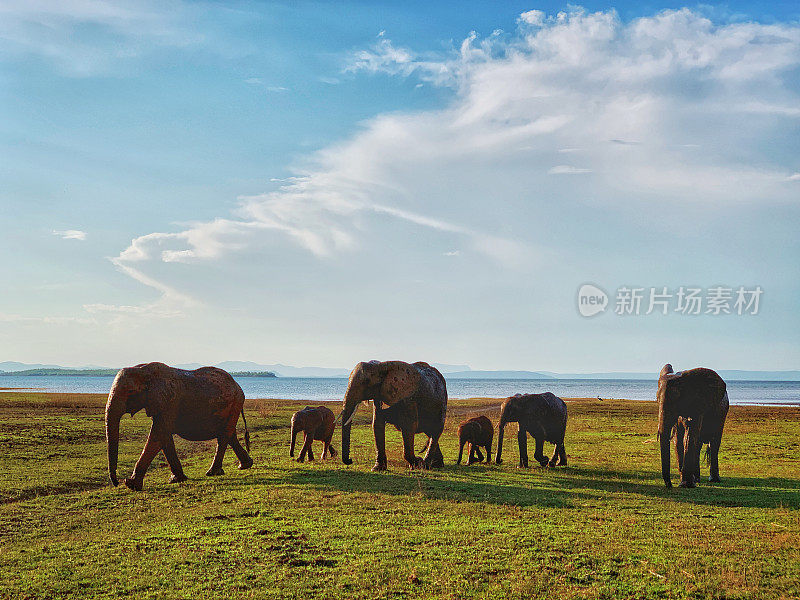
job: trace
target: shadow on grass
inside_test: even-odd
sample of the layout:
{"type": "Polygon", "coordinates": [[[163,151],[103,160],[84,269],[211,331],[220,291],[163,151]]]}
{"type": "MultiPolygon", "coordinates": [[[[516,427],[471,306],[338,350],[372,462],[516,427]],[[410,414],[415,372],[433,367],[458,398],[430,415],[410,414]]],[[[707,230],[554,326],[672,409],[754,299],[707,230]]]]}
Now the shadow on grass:
{"type": "Polygon", "coordinates": [[[463,502],[478,502],[499,505],[536,506],[559,508],[571,508],[575,500],[589,495],[575,490],[554,490],[550,487],[525,487],[513,485],[443,479],[428,477],[425,473],[401,474],[395,472],[375,473],[339,469],[333,470],[304,469],[288,473],[280,482],[302,486],[308,486],[322,490],[336,490],[344,492],[359,492],[388,495],[405,496],[421,495],[426,498],[463,502]]]}
{"type": "Polygon", "coordinates": [[[800,508],[800,480],[770,477],[766,478],[749,478],[733,477],[723,478],[722,483],[712,484],[702,480],[695,489],[686,489],[678,487],[678,477],[673,477],[673,489],[666,489],[659,476],[654,477],[642,473],[618,472],[607,469],[567,469],[559,479],[559,483],[568,489],[591,489],[605,492],[630,493],[667,499],[677,502],[705,505],[760,508],[800,508]]]}

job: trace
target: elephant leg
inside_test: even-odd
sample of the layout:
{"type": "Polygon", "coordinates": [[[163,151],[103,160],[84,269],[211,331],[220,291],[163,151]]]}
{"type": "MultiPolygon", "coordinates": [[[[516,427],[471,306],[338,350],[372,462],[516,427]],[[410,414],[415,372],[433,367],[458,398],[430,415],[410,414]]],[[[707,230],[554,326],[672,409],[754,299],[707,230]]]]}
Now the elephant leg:
{"type": "Polygon", "coordinates": [[[692,488],[696,487],[697,481],[699,477],[699,424],[697,420],[693,419],[687,419],[684,425],[686,430],[684,436],[684,449],[683,468],[681,472],[681,487],[692,488]]]}
{"type": "Polygon", "coordinates": [[[483,454],[479,446],[473,443],[473,447],[476,455],[477,462],[483,462],[484,458],[483,454]]]}
{"type": "Polygon", "coordinates": [[[486,452],[486,463],[489,464],[491,463],[491,443],[485,446],[486,452]]]}
{"type": "Polygon", "coordinates": [[[125,479],[124,484],[132,490],[141,491],[143,486],[143,478],[153,459],[161,450],[164,436],[159,433],[154,422],[151,428],[146,444],[135,466],[131,477],[125,479]]]}
{"type": "Polygon", "coordinates": [[[548,465],[550,467],[555,467],[558,463],[560,456],[559,450],[560,448],[559,444],[555,444],[554,451],[548,465]]]}
{"type": "MultiPolygon", "coordinates": [[[[466,442],[462,440],[460,442],[458,458],[457,459],[456,464],[461,464],[462,460],[464,447],[466,443],[466,442]]],[[[469,457],[468,460],[469,462],[469,457]]]]}
{"type": "Polygon", "coordinates": [[[678,463],[679,471],[682,472],[684,468],[685,444],[685,428],[680,420],[675,427],[675,445],[676,455],[678,463]]]}
{"type": "Polygon", "coordinates": [[[251,468],[253,464],[253,460],[239,441],[235,433],[230,439],[230,445],[239,460],[239,464],[238,468],[242,470],[251,468]]]}
{"type": "Polygon", "coordinates": [[[423,459],[417,456],[416,456],[414,448],[414,434],[412,430],[406,428],[401,431],[403,440],[404,454],[404,458],[412,469],[426,467],[428,466],[423,464],[423,459]]]}
{"type": "Polygon", "coordinates": [[[309,460],[313,460],[313,454],[311,450],[311,446],[313,442],[313,433],[307,432],[304,435],[304,442],[299,455],[297,461],[301,463],[305,461],[307,454],[309,459],[309,460]]]}
{"type": "Polygon", "coordinates": [[[709,482],[716,483],[722,482],[719,475],[719,465],[718,460],[719,450],[721,443],[721,438],[711,439],[709,446],[709,452],[708,457],[710,465],[710,471],[709,482]]]}
{"type": "Polygon", "coordinates": [[[188,480],[188,477],[184,473],[175,448],[173,436],[165,436],[163,444],[163,451],[171,470],[172,475],[168,483],[180,483],[188,480]]]}
{"type": "Polygon", "coordinates": [[[223,475],[224,471],[222,465],[226,449],[230,438],[226,435],[222,435],[217,438],[217,446],[214,458],[211,466],[206,473],[207,476],[212,476],[223,475]]]}
{"type": "Polygon", "coordinates": [[[662,478],[666,488],[671,488],[672,484],[670,476],[670,442],[668,430],[664,432],[660,433],[660,452],[661,458],[662,478]]]}
{"type": "Polygon", "coordinates": [[[475,451],[475,447],[473,443],[472,442],[468,442],[468,457],[467,464],[469,465],[473,464],[476,460],[475,451]]]}
{"type": "Polygon", "coordinates": [[[535,437],[535,446],[534,459],[537,460],[542,467],[546,467],[548,464],[548,460],[543,451],[544,445],[544,438],[541,434],[537,437],[535,437]]]}
{"type": "Polygon", "coordinates": [[[373,431],[376,448],[376,461],[371,471],[382,471],[387,469],[387,459],[385,447],[385,421],[376,408],[373,409],[373,431]]]}
{"type": "Polygon", "coordinates": [[[424,457],[423,462],[426,468],[438,468],[444,466],[444,459],[438,440],[438,436],[435,437],[431,436],[428,442],[428,449],[424,457]]]}
{"type": "Polygon", "coordinates": [[[563,440],[558,446],[559,456],[559,460],[558,465],[563,466],[567,466],[567,456],[564,443],[563,444],[563,440]]]}
{"type": "Polygon", "coordinates": [[[517,437],[518,437],[519,457],[519,468],[528,468],[529,464],[528,454],[527,449],[527,431],[520,426],[517,437]]]}
{"type": "Polygon", "coordinates": [[[314,461],[315,459],[313,451],[313,437],[312,439],[308,449],[308,457],[309,461],[314,461]]]}

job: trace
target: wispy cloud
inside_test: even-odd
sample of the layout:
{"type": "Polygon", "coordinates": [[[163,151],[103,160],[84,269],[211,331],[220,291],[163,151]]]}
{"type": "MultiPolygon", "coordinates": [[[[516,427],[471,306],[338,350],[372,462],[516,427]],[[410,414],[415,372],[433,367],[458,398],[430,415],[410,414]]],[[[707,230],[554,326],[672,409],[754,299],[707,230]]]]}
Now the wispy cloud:
{"type": "Polygon", "coordinates": [[[36,55],[52,62],[66,75],[81,77],[111,72],[117,64],[164,47],[183,47],[198,43],[202,39],[185,27],[186,16],[181,2],[170,0],[164,2],[124,0],[92,1],[72,0],[60,2],[49,2],[45,0],[6,0],[0,4],[0,48],[10,55],[36,55]],[[113,40],[113,48],[109,50],[108,39],[113,40]]]}
{"type": "Polygon", "coordinates": [[[79,230],[71,230],[53,230],[52,234],[58,236],[63,239],[68,240],[74,240],[85,241],[87,238],[87,233],[83,231],[79,230]]]}
{"type": "Polygon", "coordinates": [[[580,168],[568,165],[558,165],[552,167],[548,170],[548,174],[553,175],[565,175],[584,174],[591,173],[593,170],[585,168],[580,168]]]}
{"type": "Polygon", "coordinates": [[[787,177],[787,180],[790,181],[800,181],[800,172],[797,172],[787,177]]]}

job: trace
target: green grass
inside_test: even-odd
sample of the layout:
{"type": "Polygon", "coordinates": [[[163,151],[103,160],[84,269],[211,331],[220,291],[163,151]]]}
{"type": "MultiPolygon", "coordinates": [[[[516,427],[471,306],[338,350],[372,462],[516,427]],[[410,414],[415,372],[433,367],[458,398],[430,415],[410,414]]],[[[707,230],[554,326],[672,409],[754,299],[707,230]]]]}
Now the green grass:
{"type": "MultiPolygon", "coordinates": [[[[370,473],[375,451],[366,407],[356,414],[353,445],[355,464],[347,468],[336,460],[299,464],[288,458],[288,419],[301,404],[277,401],[247,401],[255,468],[239,472],[232,452],[226,456],[226,476],[205,478],[214,444],[177,442],[189,483],[167,485],[168,469],[160,456],[145,477],[145,492],[136,493],[107,484],[102,413],[104,397],[0,392],[0,597],[19,598],[403,598],[797,598],[800,589],[800,408],[733,407],[728,421],[721,454],[722,485],[666,490],[660,479],[654,403],[618,401],[572,401],[566,442],[569,468],[518,470],[515,426],[507,431],[503,466],[453,466],[457,451],[454,429],[468,415],[484,413],[497,422],[497,400],[452,401],[442,445],[448,466],[435,472],[411,472],[401,460],[399,433],[388,432],[389,473],[370,473]]],[[[149,429],[149,420],[142,414],[123,420],[119,475],[129,474],[149,429]]]]}

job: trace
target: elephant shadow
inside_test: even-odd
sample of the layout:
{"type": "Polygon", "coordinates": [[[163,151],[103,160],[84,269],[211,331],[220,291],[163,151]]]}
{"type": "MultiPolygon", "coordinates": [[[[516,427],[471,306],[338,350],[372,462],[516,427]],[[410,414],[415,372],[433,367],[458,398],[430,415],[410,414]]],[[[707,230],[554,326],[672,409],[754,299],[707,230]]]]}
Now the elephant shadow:
{"type": "MultiPolygon", "coordinates": [[[[574,501],[588,495],[576,490],[555,490],[551,487],[526,487],[518,485],[481,481],[480,477],[468,475],[457,480],[430,476],[423,472],[411,472],[406,474],[387,472],[379,474],[359,471],[306,469],[292,472],[283,481],[291,484],[323,490],[337,490],[341,492],[366,492],[380,495],[403,496],[421,495],[428,499],[446,500],[460,502],[479,502],[497,505],[550,507],[555,508],[574,508],[574,501]]],[[[458,470],[452,467],[446,467],[440,471],[458,470]]]]}
{"type": "Polygon", "coordinates": [[[691,489],[676,488],[666,490],[659,474],[653,473],[618,471],[610,469],[589,469],[571,467],[561,472],[560,480],[556,485],[563,485],[565,489],[590,489],[607,492],[630,493],[666,499],[674,502],[725,507],[772,508],[782,507],[796,509],[800,509],[800,480],[774,477],[755,478],[751,477],[724,477],[721,483],[712,484],[702,481],[697,488],[691,489]]]}

